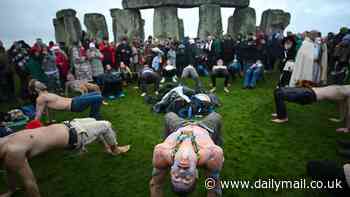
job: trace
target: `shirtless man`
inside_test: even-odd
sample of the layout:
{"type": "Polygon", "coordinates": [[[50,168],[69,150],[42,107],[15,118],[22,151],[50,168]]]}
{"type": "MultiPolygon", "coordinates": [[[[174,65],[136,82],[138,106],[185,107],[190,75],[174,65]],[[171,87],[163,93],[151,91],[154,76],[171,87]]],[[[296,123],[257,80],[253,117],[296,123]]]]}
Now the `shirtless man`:
{"type": "Polygon", "coordinates": [[[63,110],[75,112],[81,112],[91,106],[90,117],[97,119],[101,119],[100,110],[101,105],[103,101],[103,97],[102,97],[100,92],[94,92],[82,95],[77,97],[71,98],[67,98],[48,92],[46,86],[40,82],[36,80],[31,80],[29,83],[29,89],[32,94],[37,94],[38,96],[36,99],[36,113],[35,120],[39,120],[44,112],[48,113],[48,109],[63,110]]]}
{"type": "Polygon", "coordinates": [[[173,192],[181,196],[187,195],[195,189],[196,181],[198,177],[198,172],[197,167],[202,167],[206,169],[206,177],[215,180],[215,187],[207,192],[209,197],[221,196],[221,187],[219,183],[219,177],[224,161],[223,149],[218,146],[222,144],[220,132],[221,126],[221,116],[216,113],[212,113],[200,122],[194,123],[187,122],[180,118],[174,113],[168,113],[165,118],[166,124],[165,141],[155,147],[153,157],[153,169],[152,178],[150,182],[150,189],[151,197],[164,197],[162,189],[168,171],[170,168],[171,183],[173,192]]]}
{"type": "Polygon", "coordinates": [[[91,118],[87,118],[85,119],[75,119],[72,121],[31,130],[24,130],[0,139],[0,163],[3,163],[4,168],[7,172],[7,180],[9,188],[9,192],[0,195],[0,197],[10,197],[15,193],[17,185],[16,175],[20,176],[24,185],[25,193],[30,197],[40,197],[40,192],[28,160],[40,154],[53,149],[63,149],[67,148],[73,150],[84,151],[86,145],[91,143],[97,139],[101,139],[105,146],[107,153],[114,155],[125,153],[130,149],[130,145],[121,147],[117,144],[115,131],[112,129],[110,121],[97,121],[91,118]]]}
{"type": "Polygon", "coordinates": [[[346,124],[346,128],[340,128],[336,130],[339,132],[349,132],[350,126],[350,112],[349,108],[350,104],[350,85],[345,85],[343,86],[330,86],[318,88],[282,88],[276,89],[274,93],[276,108],[277,113],[272,115],[274,118],[272,121],[276,123],[283,123],[288,122],[287,112],[286,108],[285,101],[296,103],[303,105],[311,104],[315,102],[326,100],[339,102],[340,117],[345,120],[346,124]]]}

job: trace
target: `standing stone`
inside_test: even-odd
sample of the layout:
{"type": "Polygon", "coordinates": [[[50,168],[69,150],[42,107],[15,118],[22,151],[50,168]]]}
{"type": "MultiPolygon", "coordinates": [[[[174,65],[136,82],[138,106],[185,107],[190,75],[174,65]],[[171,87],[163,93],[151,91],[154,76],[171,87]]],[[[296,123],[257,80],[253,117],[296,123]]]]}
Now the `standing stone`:
{"type": "Polygon", "coordinates": [[[240,35],[246,36],[250,33],[255,33],[256,31],[256,14],[255,9],[251,8],[252,7],[248,7],[246,8],[239,8],[235,9],[233,16],[229,17],[227,33],[233,37],[236,38],[240,35]]]}
{"type": "Polygon", "coordinates": [[[210,35],[221,37],[223,32],[222,22],[221,13],[221,9],[220,5],[210,4],[204,4],[199,7],[199,23],[198,34],[198,38],[203,39],[205,39],[210,35]]]}
{"type": "Polygon", "coordinates": [[[64,42],[67,46],[71,46],[73,43],[81,41],[82,35],[82,28],[79,20],[76,16],[76,11],[72,9],[63,9],[65,10],[61,10],[56,13],[56,19],[53,20],[55,31],[56,42],[64,42]]]}
{"type": "Polygon", "coordinates": [[[262,31],[269,35],[277,32],[282,33],[283,33],[285,29],[290,23],[291,17],[290,13],[286,12],[285,12],[282,10],[274,10],[270,9],[263,12],[261,22],[260,27],[262,31]]]}
{"type": "Polygon", "coordinates": [[[198,7],[204,4],[214,4],[218,5],[222,7],[232,7],[241,8],[248,7],[250,2],[249,0],[123,0],[122,2],[123,8],[128,9],[143,9],[154,8],[158,7],[171,6],[181,8],[189,8],[198,7]]]}
{"type": "Polygon", "coordinates": [[[179,19],[179,30],[180,34],[179,32],[180,36],[180,41],[184,39],[185,32],[184,31],[184,24],[183,19],[179,19]]]}
{"type": "Polygon", "coordinates": [[[180,20],[178,17],[178,9],[175,7],[160,7],[154,9],[154,26],[153,24],[154,30],[154,36],[159,39],[173,38],[177,40],[180,40],[181,36],[180,35],[180,20]]]}
{"type": "Polygon", "coordinates": [[[84,23],[87,29],[88,38],[97,40],[97,42],[100,42],[104,40],[102,39],[107,39],[108,41],[108,37],[109,37],[107,24],[104,15],[96,13],[90,13],[84,15],[84,23]]]}
{"type": "Polygon", "coordinates": [[[141,18],[141,14],[139,10],[135,9],[111,9],[111,14],[113,21],[113,26],[114,38],[116,42],[121,40],[123,37],[127,37],[130,39],[137,37],[143,40],[144,38],[144,27],[145,21],[141,18]]]}

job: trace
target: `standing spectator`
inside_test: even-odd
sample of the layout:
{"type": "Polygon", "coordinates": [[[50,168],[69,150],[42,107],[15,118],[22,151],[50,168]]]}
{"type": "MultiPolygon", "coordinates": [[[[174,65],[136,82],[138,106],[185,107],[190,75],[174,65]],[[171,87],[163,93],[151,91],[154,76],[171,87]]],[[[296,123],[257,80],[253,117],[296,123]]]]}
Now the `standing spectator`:
{"type": "Polygon", "coordinates": [[[67,82],[67,77],[69,70],[69,60],[67,55],[59,46],[55,46],[51,49],[54,51],[56,58],[56,64],[59,70],[60,76],[61,84],[65,84],[66,80],[67,82]]]}
{"type": "Polygon", "coordinates": [[[118,65],[116,66],[120,66],[119,65],[120,62],[124,62],[125,64],[129,66],[130,65],[130,61],[132,53],[131,47],[129,45],[127,38],[123,38],[121,44],[117,47],[116,52],[116,62],[118,65]]]}
{"type": "Polygon", "coordinates": [[[0,102],[3,101],[13,101],[15,90],[14,83],[13,72],[10,66],[8,55],[5,50],[1,41],[0,42],[0,89],[0,93],[1,91],[0,98],[0,102]]]}
{"type": "Polygon", "coordinates": [[[105,65],[113,65],[113,49],[109,43],[108,44],[108,40],[103,40],[103,43],[102,41],[99,47],[100,52],[102,53],[103,57],[102,63],[104,68],[107,66],[105,65]]]}
{"type": "Polygon", "coordinates": [[[177,75],[180,76],[181,76],[182,73],[184,68],[187,66],[186,63],[186,56],[185,45],[181,44],[178,47],[177,51],[176,52],[176,61],[177,75]]]}
{"type": "MultiPolygon", "coordinates": [[[[283,57],[283,50],[282,43],[283,35],[279,33],[275,33],[273,34],[272,34],[267,44],[268,59],[268,63],[266,67],[266,70],[270,71],[273,70],[275,65],[279,65],[278,63],[283,57]]],[[[281,72],[283,68],[279,68],[280,70],[281,72]]]]}
{"type": "Polygon", "coordinates": [[[296,46],[296,41],[294,36],[288,36],[290,37],[286,37],[283,41],[284,51],[284,58],[282,64],[284,68],[283,69],[278,86],[280,87],[284,87],[289,85],[292,74],[294,68],[296,53],[297,53],[296,46]]]}
{"type": "Polygon", "coordinates": [[[26,71],[30,74],[31,79],[35,79],[45,84],[48,84],[48,76],[47,76],[42,68],[42,65],[43,57],[40,50],[42,50],[39,48],[32,48],[31,53],[30,59],[28,61],[25,66],[26,71]]]}
{"type": "Polygon", "coordinates": [[[87,52],[87,57],[90,63],[92,70],[92,74],[94,81],[100,75],[104,73],[103,65],[101,59],[103,59],[103,55],[101,53],[96,47],[96,46],[92,41],[89,45],[89,49],[87,52]]]}
{"type": "Polygon", "coordinates": [[[139,44],[140,45],[136,39],[132,42],[131,51],[132,54],[131,59],[131,63],[130,67],[133,72],[139,72],[137,71],[141,68],[139,68],[140,57],[140,53],[139,48],[140,48],[139,44]]]}
{"type": "Polygon", "coordinates": [[[87,82],[93,81],[92,74],[92,69],[90,64],[88,60],[87,59],[85,48],[82,46],[78,46],[81,44],[78,44],[74,46],[73,45],[71,55],[72,61],[73,67],[74,65],[75,76],[77,80],[82,80],[89,81],[87,82]]]}
{"type": "Polygon", "coordinates": [[[162,52],[158,47],[156,47],[152,49],[152,51],[154,54],[154,56],[152,62],[152,67],[156,72],[160,73],[162,64],[162,57],[164,54],[163,50],[162,52]]]}
{"type": "Polygon", "coordinates": [[[234,41],[231,36],[232,35],[228,35],[224,37],[223,46],[223,56],[224,64],[228,65],[233,61],[234,57],[235,50],[234,52],[235,45],[234,41]]]}
{"type": "Polygon", "coordinates": [[[27,62],[30,58],[29,54],[30,46],[23,41],[18,41],[13,44],[8,53],[10,58],[10,63],[14,65],[16,73],[19,78],[20,84],[20,95],[22,99],[25,99],[29,97],[29,93],[27,88],[29,80],[28,81],[29,73],[26,71],[25,66],[27,62]]]}
{"type": "Polygon", "coordinates": [[[289,86],[291,87],[295,87],[299,81],[308,81],[312,82],[313,80],[315,57],[317,61],[318,57],[318,52],[319,51],[315,50],[315,45],[314,41],[316,37],[315,33],[309,34],[311,33],[306,33],[305,36],[306,36],[304,41],[302,45],[297,54],[293,72],[292,75],[289,86]]]}
{"type": "Polygon", "coordinates": [[[167,54],[167,60],[169,60],[171,65],[175,66],[177,65],[176,62],[177,55],[176,54],[175,46],[173,45],[171,45],[169,50],[167,54]]]}
{"type": "Polygon", "coordinates": [[[61,88],[60,80],[59,71],[56,65],[56,57],[54,53],[47,47],[44,47],[42,51],[43,57],[42,67],[44,71],[48,78],[48,89],[53,92],[56,92],[60,90],[61,88]]]}

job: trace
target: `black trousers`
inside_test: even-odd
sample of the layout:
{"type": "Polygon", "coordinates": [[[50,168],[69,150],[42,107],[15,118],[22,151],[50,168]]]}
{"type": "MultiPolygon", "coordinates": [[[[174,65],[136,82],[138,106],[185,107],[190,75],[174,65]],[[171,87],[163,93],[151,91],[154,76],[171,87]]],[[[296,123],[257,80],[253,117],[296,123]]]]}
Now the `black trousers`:
{"type": "MultiPolygon", "coordinates": [[[[222,118],[218,113],[214,112],[207,116],[202,120],[196,123],[194,123],[204,128],[208,128],[209,130],[210,136],[213,141],[216,145],[221,146],[223,145],[223,141],[221,133],[222,122],[222,118]]],[[[178,129],[185,125],[186,121],[178,116],[178,115],[172,112],[169,113],[165,115],[165,131],[164,140],[170,135],[178,129]]]]}
{"type": "MultiPolygon", "coordinates": [[[[313,180],[318,181],[322,181],[324,186],[327,186],[329,182],[331,187],[335,180],[341,181],[341,183],[342,189],[338,188],[331,189],[327,189],[328,192],[332,194],[332,196],[337,197],[346,197],[350,196],[350,191],[349,186],[347,183],[345,175],[344,170],[341,166],[340,168],[337,163],[333,161],[310,161],[307,165],[307,172],[308,174],[313,180]]],[[[335,187],[335,183],[334,182],[334,187],[335,187]]]]}
{"type": "Polygon", "coordinates": [[[285,87],[289,85],[292,74],[292,72],[290,71],[283,71],[281,75],[280,80],[278,86],[281,87],[285,87]]]}
{"type": "Polygon", "coordinates": [[[287,118],[287,111],[285,101],[296,103],[303,105],[311,104],[317,101],[317,99],[316,95],[312,89],[306,88],[279,88],[275,90],[274,95],[277,114],[278,119],[283,119],[287,118]]]}
{"type": "Polygon", "coordinates": [[[214,87],[216,87],[216,78],[225,78],[224,85],[226,87],[228,86],[229,80],[230,75],[227,69],[217,69],[213,70],[213,71],[211,75],[211,78],[213,86],[214,87]]]}

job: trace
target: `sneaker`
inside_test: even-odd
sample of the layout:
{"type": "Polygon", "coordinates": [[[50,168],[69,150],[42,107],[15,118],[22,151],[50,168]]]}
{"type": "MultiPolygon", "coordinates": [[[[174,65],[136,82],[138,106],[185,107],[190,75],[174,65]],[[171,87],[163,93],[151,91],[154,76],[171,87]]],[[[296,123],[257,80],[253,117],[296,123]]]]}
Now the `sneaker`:
{"type": "Polygon", "coordinates": [[[146,93],[142,93],[141,96],[141,97],[145,97],[147,94],[146,93]]]}
{"type": "Polygon", "coordinates": [[[214,88],[209,91],[212,93],[216,92],[216,88],[214,88]]]}
{"type": "Polygon", "coordinates": [[[172,79],[173,83],[177,83],[177,79],[176,78],[178,77],[174,76],[172,79]]]}
{"type": "Polygon", "coordinates": [[[157,91],[155,91],[155,95],[157,95],[158,97],[159,93],[158,91],[157,91]]]}
{"type": "Polygon", "coordinates": [[[229,93],[230,93],[229,89],[225,87],[224,90],[224,92],[229,93]]]}
{"type": "Polygon", "coordinates": [[[278,116],[278,114],[276,113],[274,113],[270,115],[274,118],[277,118],[278,116]]]}
{"type": "Polygon", "coordinates": [[[161,81],[160,82],[160,83],[164,83],[165,82],[165,78],[163,77],[161,81]]]}
{"type": "Polygon", "coordinates": [[[272,122],[280,124],[288,122],[288,118],[284,119],[273,119],[272,122]]]}

